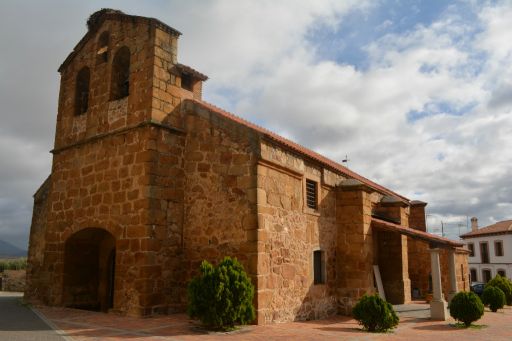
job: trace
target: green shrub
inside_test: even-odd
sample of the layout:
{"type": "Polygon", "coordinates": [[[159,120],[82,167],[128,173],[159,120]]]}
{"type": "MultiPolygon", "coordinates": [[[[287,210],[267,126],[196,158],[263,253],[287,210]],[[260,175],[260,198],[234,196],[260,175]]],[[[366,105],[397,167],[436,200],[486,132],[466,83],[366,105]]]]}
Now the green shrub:
{"type": "Polygon", "coordinates": [[[505,295],[506,303],[508,306],[512,305],[512,283],[508,278],[497,275],[497,276],[488,282],[485,286],[485,288],[492,286],[497,287],[502,290],[505,295]]]}
{"type": "Polygon", "coordinates": [[[364,295],[354,307],[352,313],[355,319],[367,330],[371,332],[384,332],[397,326],[399,321],[399,319],[394,310],[391,304],[387,302],[376,294],[371,296],[364,295]]]}
{"type": "Polygon", "coordinates": [[[482,294],[482,301],[484,305],[489,305],[491,311],[495,312],[499,309],[503,308],[506,302],[504,292],[498,287],[491,286],[487,286],[484,290],[482,294]]]}
{"type": "Polygon", "coordinates": [[[484,306],[481,300],[475,293],[471,292],[458,292],[452,299],[449,306],[450,314],[453,318],[464,323],[466,327],[470,327],[471,323],[481,318],[484,312],[484,306]]]}
{"type": "Polygon", "coordinates": [[[188,314],[193,318],[197,318],[207,327],[213,329],[228,330],[234,328],[235,324],[245,324],[251,322],[255,317],[255,311],[252,302],[254,295],[254,287],[242,266],[237,260],[225,257],[216,268],[207,261],[203,261],[200,267],[200,275],[192,279],[188,287],[188,314]]]}

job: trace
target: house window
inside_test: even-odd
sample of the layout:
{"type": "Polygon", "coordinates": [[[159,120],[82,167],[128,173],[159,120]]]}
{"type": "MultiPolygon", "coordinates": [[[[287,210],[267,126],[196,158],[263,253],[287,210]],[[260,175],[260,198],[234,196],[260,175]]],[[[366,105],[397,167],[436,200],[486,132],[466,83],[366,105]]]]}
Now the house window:
{"type": "Polygon", "coordinates": [[[473,243],[469,243],[468,245],[468,249],[470,252],[469,257],[473,257],[475,256],[474,251],[474,245],[473,243]]]}
{"type": "Polygon", "coordinates": [[[478,281],[477,274],[477,273],[476,269],[472,268],[471,270],[470,268],[470,282],[474,282],[478,281]]]}
{"type": "Polygon", "coordinates": [[[325,282],[325,252],[320,250],[317,250],[313,252],[313,256],[314,278],[314,284],[324,284],[325,282]]]}
{"type": "Polygon", "coordinates": [[[89,92],[90,76],[90,72],[88,67],[83,67],[78,73],[76,78],[75,93],[75,115],[80,115],[87,112],[88,108],[89,92]]]}
{"type": "Polygon", "coordinates": [[[503,277],[506,277],[506,271],[502,269],[498,269],[497,272],[497,274],[503,277]]]}
{"type": "Polygon", "coordinates": [[[112,64],[111,87],[111,100],[116,100],[121,99],[129,95],[130,62],[130,50],[126,47],[121,47],[116,53],[113,60],[112,64]]]}
{"type": "Polygon", "coordinates": [[[103,63],[108,61],[108,51],[109,37],[109,33],[105,30],[100,36],[98,40],[97,53],[97,64],[103,63]]]}
{"type": "Polygon", "coordinates": [[[486,269],[482,270],[482,272],[483,282],[486,283],[490,281],[492,277],[491,272],[491,270],[487,269],[486,269]]]}
{"type": "Polygon", "coordinates": [[[481,262],[482,263],[487,264],[485,263],[489,263],[489,259],[488,244],[487,242],[484,242],[480,243],[481,262]]]}
{"type": "Polygon", "coordinates": [[[316,210],[318,205],[317,206],[318,192],[318,183],[315,181],[308,179],[306,179],[306,199],[307,207],[316,210]]]}
{"type": "Polygon", "coordinates": [[[495,241],[494,244],[495,252],[495,256],[499,257],[503,256],[503,245],[502,241],[495,241]]]}

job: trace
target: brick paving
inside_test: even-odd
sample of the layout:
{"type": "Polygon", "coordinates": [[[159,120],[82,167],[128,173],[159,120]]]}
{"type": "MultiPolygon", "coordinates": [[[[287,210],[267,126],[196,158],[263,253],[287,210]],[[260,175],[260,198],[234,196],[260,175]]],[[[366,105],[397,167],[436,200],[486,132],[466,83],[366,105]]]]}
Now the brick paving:
{"type": "Polygon", "coordinates": [[[451,340],[512,340],[512,307],[507,307],[496,314],[486,310],[484,317],[476,323],[484,327],[480,329],[464,329],[453,327],[454,320],[443,322],[410,316],[402,316],[400,326],[391,333],[381,334],[364,333],[354,320],[343,316],[336,316],[325,320],[276,324],[265,326],[247,326],[234,332],[224,333],[205,332],[196,321],[192,321],[182,314],[144,318],[123,317],[109,314],[63,308],[38,307],[37,311],[60,330],[62,334],[73,340],[104,340],[113,341],[118,340],[143,341],[162,340],[178,341],[197,340],[211,341],[220,340],[263,340],[267,341],[280,340],[422,340],[434,340],[438,341],[451,340]]]}

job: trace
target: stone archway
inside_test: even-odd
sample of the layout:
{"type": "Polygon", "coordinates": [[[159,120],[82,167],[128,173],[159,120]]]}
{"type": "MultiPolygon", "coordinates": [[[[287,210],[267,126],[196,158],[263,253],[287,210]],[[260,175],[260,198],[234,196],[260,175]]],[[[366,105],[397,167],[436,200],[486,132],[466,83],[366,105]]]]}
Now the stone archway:
{"type": "Polygon", "coordinates": [[[99,228],[87,228],[77,232],[69,237],[65,244],[64,263],[64,279],[63,302],[64,306],[82,309],[101,311],[107,312],[114,304],[115,263],[116,247],[115,238],[106,230],[99,228]]]}

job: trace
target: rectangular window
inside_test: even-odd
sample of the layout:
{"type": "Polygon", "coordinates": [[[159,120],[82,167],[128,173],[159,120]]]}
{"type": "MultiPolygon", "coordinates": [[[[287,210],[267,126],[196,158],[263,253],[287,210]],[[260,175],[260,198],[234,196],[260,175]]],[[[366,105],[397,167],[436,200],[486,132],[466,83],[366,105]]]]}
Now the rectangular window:
{"type": "Polygon", "coordinates": [[[484,283],[486,283],[490,281],[492,277],[491,276],[491,271],[487,269],[483,269],[485,270],[482,270],[483,279],[484,283]]]}
{"type": "Polygon", "coordinates": [[[506,271],[504,270],[498,270],[497,272],[500,276],[505,277],[506,277],[506,271]]]}
{"type": "Polygon", "coordinates": [[[312,180],[306,179],[306,199],[307,207],[313,209],[317,209],[318,188],[318,186],[317,182],[312,180]]]}
{"type": "Polygon", "coordinates": [[[478,281],[477,277],[477,273],[476,269],[470,269],[470,282],[474,282],[478,281]]]}
{"type": "Polygon", "coordinates": [[[321,284],[325,283],[325,271],[324,266],[325,262],[324,257],[324,252],[320,250],[318,250],[313,252],[314,277],[314,284],[321,284]]]}
{"type": "Polygon", "coordinates": [[[469,243],[468,245],[468,249],[470,252],[469,257],[473,257],[475,256],[474,251],[474,245],[473,243],[469,243]]]}
{"type": "Polygon", "coordinates": [[[503,246],[502,241],[495,241],[494,244],[495,252],[495,256],[499,257],[503,256],[503,246]]]}
{"type": "Polygon", "coordinates": [[[480,243],[481,263],[489,263],[489,259],[488,244],[487,242],[484,242],[480,243]]]}

